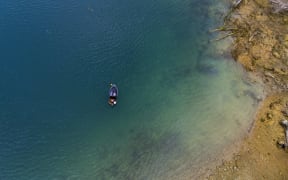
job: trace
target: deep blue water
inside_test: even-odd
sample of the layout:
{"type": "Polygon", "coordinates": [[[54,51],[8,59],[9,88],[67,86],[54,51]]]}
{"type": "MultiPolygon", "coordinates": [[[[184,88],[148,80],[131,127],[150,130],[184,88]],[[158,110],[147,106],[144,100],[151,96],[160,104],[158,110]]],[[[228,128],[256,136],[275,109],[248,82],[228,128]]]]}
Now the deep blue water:
{"type": "Polygon", "coordinates": [[[189,179],[199,174],[195,173],[225,147],[233,142],[248,129],[256,106],[254,100],[244,92],[256,93],[255,88],[244,81],[242,69],[229,58],[229,53],[219,54],[221,43],[217,45],[210,42],[213,37],[209,30],[218,26],[227,6],[210,0],[148,0],[144,1],[134,0],[86,0],[82,1],[70,0],[56,1],[0,0],[0,160],[0,179],[170,179],[189,179]],[[109,83],[117,83],[120,92],[119,101],[115,108],[109,107],[107,103],[109,83]],[[212,148],[206,148],[208,142],[212,148]]]}

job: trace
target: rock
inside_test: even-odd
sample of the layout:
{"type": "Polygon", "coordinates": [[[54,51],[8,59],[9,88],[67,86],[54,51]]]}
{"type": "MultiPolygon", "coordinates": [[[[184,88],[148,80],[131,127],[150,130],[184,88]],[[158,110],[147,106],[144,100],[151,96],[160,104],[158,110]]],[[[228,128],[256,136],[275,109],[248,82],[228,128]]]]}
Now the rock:
{"type": "Polygon", "coordinates": [[[287,70],[285,67],[280,68],[281,71],[285,74],[287,70]]]}
{"type": "Polygon", "coordinates": [[[268,7],[269,7],[269,1],[257,0],[255,0],[260,7],[265,7],[263,8],[268,7]]]}
{"type": "Polygon", "coordinates": [[[280,148],[285,148],[285,141],[281,140],[277,140],[277,147],[280,148]]]}
{"type": "Polygon", "coordinates": [[[286,36],[285,34],[283,38],[284,42],[285,43],[283,43],[286,48],[288,47],[288,34],[286,34],[286,36]]]}
{"type": "Polygon", "coordinates": [[[261,96],[256,95],[255,93],[249,90],[244,90],[243,93],[245,96],[249,96],[250,97],[256,101],[258,102],[262,100],[261,96]]]}
{"type": "Polygon", "coordinates": [[[281,56],[278,52],[274,50],[273,52],[272,50],[272,54],[275,58],[280,59],[281,57],[281,56]]]}
{"type": "Polygon", "coordinates": [[[276,77],[274,76],[269,72],[266,71],[264,74],[265,76],[270,77],[274,79],[276,77]]]}
{"type": "Polygon", "coordinates": [[[281,120],[280,124],[284,127],[285,131],[285,135],[286,141],[284,144],[285,148],[288,149],[285,147],[288,147],[288,120],[284,119],[282,120],[281,120]]]}
{"type": "Polygon", "coordinates": [[[261,122],[265,122],[265,118],[261,118],[260,120],[261,122]]]}
{"type": "Polygon", "coordinates": [[[237,62],[238,61],[248,70],[252,71],[253,69],[252,61],[248,54],[239,54],[237,58],[237,62]]]}
{"type": "Polygon", "coordinates": [[[287,1],[285,0],[270,0],[270,1],[272,4],[274,8],[275,12],[275,13],[286,12],[288,11],[288,3],[284,1],[287,1]]]}
{"type": "Polygon", "coordinates": [[[256,59],[258,59],[262,57],[263,53],[263,47],[259,46],[261,45],[256,45],[254,46],[250,49],[250,51],[251,55],[256,59]]]}
{"type": "Polygon", "coordinates": [[[273,71],[273,67],[269,64],[264,64],[264,66],[263,66],[265,70],[273,71]]]}
{"type": "Polygon", "coordinates": [[[281,111],[284,116],[288,117],[288,110],[286,109],[281,111]]]}
{"type": "Polygon", "coordinates": [[[233,8],[237,8],[240,4],[242,1],[243,0],[235,0],[233,3],[233,8]]]}
{"type": "Polygon", "coordinates": [[[274,66],[273,71],[279,74],[283,74],[284,71],[285,73],[285,69],[283,68],[275,67],[274,66]]]}
{"type": "Polygon", "coordinates": [[[286,48],[288,48],[288,41],[286,41],[283,43],[286,48]]]}
{"type": "Polygon", "coordinates": [[[268,119],[272,119],[273,115],[274,114],[268,113],[267,112],[267,117],[268,119]]]}
{"type": "Polygon", "coordinates": [[[256,97],[257,102],[258,101],[262,101],[263,99],[263,97],[259,95],[257,96],[256,97]]]}
{"type": "Polygon", "coordinates": [[[272,86],[271,88],[275,90],[277,89],[277,86],[273,85],[272,86]]]}
{"type": "Polygon", "coordinates": [[[282,120],[281,120],[280,124],[285,128],[287,128],[288,126],[288,120],[284,119],[282,120]]]}
{"type": "Polygon", "coordinates": [[[276,109],[275,108],[275,104],[274,103],[270,103],[269,108],[272,110],[276,109]]]}
{"type": "Polygon", "coordinates": [[[284,36],[284,41],[288,41],[288,34],[287,34],[285,35],[284,36]]]}
{"type": "Polygon", "coordinates": [[[269,107],[270,109],[274,109],[278,106],[279,106],[281,102],[280,99],[276,101],[270,103],[269,107]]]}

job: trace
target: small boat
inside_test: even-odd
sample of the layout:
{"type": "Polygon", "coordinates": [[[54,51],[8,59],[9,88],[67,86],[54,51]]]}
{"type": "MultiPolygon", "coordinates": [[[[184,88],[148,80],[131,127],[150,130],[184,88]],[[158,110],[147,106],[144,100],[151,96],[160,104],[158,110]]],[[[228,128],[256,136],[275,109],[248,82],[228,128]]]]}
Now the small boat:
{"type": "Polygon", "coordinates": [[[117,103],[118,91],[119,93],[118,88],[115,84],[110,84],[109,95],[109,97],[108,104],[112,106],[116,105],[117,103]]]}

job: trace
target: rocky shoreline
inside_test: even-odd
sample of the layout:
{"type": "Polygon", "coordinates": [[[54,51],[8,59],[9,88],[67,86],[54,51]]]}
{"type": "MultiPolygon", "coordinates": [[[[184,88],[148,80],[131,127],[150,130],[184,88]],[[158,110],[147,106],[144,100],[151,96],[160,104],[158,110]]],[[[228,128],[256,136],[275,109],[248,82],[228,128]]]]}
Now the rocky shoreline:
{"type": "Polygon", "coordinates": [[[234,5],[231,12],[226,16],[224,25],[216,30],[226,32],[228,36],[232,36],[234,39],[232,50],[232,55],[235,60],[242,64],[245,69],[259,77],[263,82],[268,96],[263,100],[255,117],[254,124],[250,133],[244,140],[241,145],[239,152],[235,154],[231,160],[223,161],[222,165],[218,166],[207,179],[288,179],[288,158],[287,149],[283,148],[283,142],[285,145],[285,129],[279,124],[284,118],[288,119],[288,22],[288,0],[238,0],[234,5]]]}

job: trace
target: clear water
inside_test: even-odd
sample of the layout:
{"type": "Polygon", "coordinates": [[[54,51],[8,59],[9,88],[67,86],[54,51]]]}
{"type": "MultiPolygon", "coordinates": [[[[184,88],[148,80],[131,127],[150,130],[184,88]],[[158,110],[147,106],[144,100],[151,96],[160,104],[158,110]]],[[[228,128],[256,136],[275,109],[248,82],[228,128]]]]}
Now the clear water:
{"type": "Polygon", "coordinates": [[[126,179],[189,179],[197,177],[203,168],[208,166],[222,150],[232,144],[247,131],[251,123],[257,102],[253,97],[262,92],[260,87],[245,82],[245,73],[226,53],[227,40],[216,43],[208,41],[214,38],[208,31],[221,23],[221,18],[227,7],[224,1],[215,3],[211,0],[148,0],[144,1],[134,0],[108,0],[58,1],[0,0],[0,152],[0,179],[126,179]],[[118,105],[114,108],[109,107],[107,103],[109,82],[117,83],[120,92],[118,105]]]}

